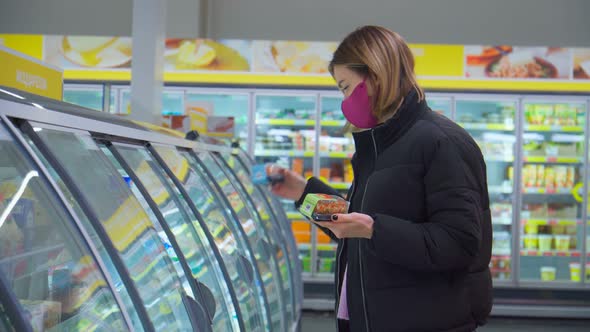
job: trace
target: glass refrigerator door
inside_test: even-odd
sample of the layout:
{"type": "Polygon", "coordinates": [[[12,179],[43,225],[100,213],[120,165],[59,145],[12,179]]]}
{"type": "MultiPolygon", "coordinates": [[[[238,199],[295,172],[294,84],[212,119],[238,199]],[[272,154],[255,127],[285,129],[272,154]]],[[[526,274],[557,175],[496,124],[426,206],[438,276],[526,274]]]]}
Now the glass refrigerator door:
{"type": "MultiPolygon", "coordinates": [[[[184,90],[167,90],[165,89],[162,93],[162,107],[161,114],[166,116],[171,115],[183,115],[185,110],[184,105],[184,90]]],[[[131,110],[131,91],[127,89],[122,89],[120,95],[121,100],[117,114],[130,114],[131,110]]]]}
{"type": "MultiPolygon", "coordinates": [[[[150,216],[172,260],[188,295],[193,293],[187,279],[191,277],[203,284],[212,292],[215,303],[213,307],[217,311],[209,313],[213,316],[213,331],[238,331],[239,327],[231,297],[220,266],[221,262],[217,262],[209,243],[195,217],[189,214],[189,209],[185,201],[179,198],[181,196],[169,179],[144,147],[115,144],[117,150],[142,183],[151,198],[158,206],[159,210],[173,234],[191,271],[192,275],[186,276],[177,256],[165,232],[152,212],[150,216]]],[[[133,181],[129,181],[130,187],[147,212],[151,212],[151,209],[137,188],[133,181]]],[[[117,161],[113,161],[123,176],[127,175],[117,161]]],[[[196,299],[200,295],[196,294],[196,299]]],[[[202,324],[206,322],[196,322],[202,324]]]]}
{"type": "Polygon", "coordinates": [[[220,164],[226,165],[231,168],[232,175],[236,176],[234,179],[241,183],[251,199],[258,213],[257,216],[264,227],[266,239],[275,250],[273,252],[278,265],[282,281],[284,302],[287,314],[291,320],[289,324],[294,321],[295,317],[294,308],[294,293],[292,273],[290,267],[291,267],[287,253],[286,242],[282,237],[280,229],[279,231],[278,221],[273,213],[268,206],[265,198],[259,190],[255,187],[247,170],[237,159],[236,157],[229,153],[224,153],[220,155],[218,160],[220,164]]]}
{"type": "Polygon", "coordinates": [[[585,145],[585,132],[586,104],[581,102],[555,101],[538,101],[524,99],[524,119],[523,150],[521,228],[520,279],[524,281],[540,281],[546,283],[556,281],[577,283],[581,281],[580,273],[583,235],[583,223],[582,219],[583,205],[579,193],[583,191],[583,169],[585,145]]]}
{"type": "Polygon", "coordinates": [[[226,117],[234,117],[234,128],[233,137],[238,138],[245,149],[248,141],[248,117],[250,105],[250,97],[248,93],[230,92],[225,93],[221,92],[211,93],[208,94],[189,90],[186,95],[186,108],[199,107],[208,110],[211,115],[226,117]]]}
{"type": "Polygon", "coordinates": [[[247,331],[265,331],[266,319],[266,306],[262,279],[253,274],[253,267],[256,263],[254,256],[248,248],[247,240],[242,237],[238,229],[239,225],[229,217],[227,210],[229,207],[224,206],[221,193],[216,190],[214,185],[201,168],[188,153],[162,147],[155,147],[158,153],[182,184],[201,215],[218,248],[230,278],[231,284],[236,294],[242,319],[247,331]]]}
{"type": "Polygon", "coordinates": [[[443,115],[450,119],[453,117],[452,112],[452,102],[451,98],[447,97],[442,97],[436,96],[430,97],[430,95],[427,95],[427,102],[430,108],[435,112],[443,115]]]}
{"type": "Polygon", "coordinates": [[[463,100],[458,98],[456,102],[456,119],[472,136],[480,147],[487,165],[488,188],[490,200],[490,207],[492,215],[493,237],[492,257],[490,265],[493,278],[498,280],[512,281],[512,271],[511,260],[513,212],[514,196],[513,174],[515,158],[515,117],[517,104],[515,100],[496,101],[482,100],[463,100]]]}
{"type": "Polygon", "coordinates": [[[183,290],[171,261],[165,251],[163,244],[145,212],[120,175],[89,135],[83,132],[65,132],[44,128],[38,128],[37,134],[55,156],[79,187],[107,233],[133,279],[156,331],[161,329],[182,331],[190,328],[191,322],[188,311],[183,302],[183,290]]]}
{"type": "Polygon", "coordinates": [[[280,276],[275,258],[273,254],[274,249],[266,240],[264,236],[264,228],[254,216],[254,211],[251,207],[248,201],[244,200],[245,194],[227,175],[223,169],[217,164],[210,153],[199,153],[198,156],[205,168],[209,170],[216,182],[222,190],[224,195],[227,197],[247,239],[250,247],[254,253],[259,273],[262,279],[269,305],[272,326],[270,330],[284,330],[283,322],[284,314],[284,310],[280,276]]]}
{"type": "MultiPolygon", "coordinates": [[[[345,128],[346,121],[341,110],[342,95],[321,96],[321,105],[319,151],[319,179],[330,185],[345,198],[352,183],[353,175],[352,166],[350,161],[354,153],[355,148],[352,134],[345,128]]],[[[311,224],[300,215],[292,221],[292,226],[299,245],[303,261],[304,270],[314,268],[307,262],[311,262],[311,251],[308,246],[309,240],[313,240],[317,250],[317,261],[313,263],[319,275],[333,275],[335,267],[335,254],[337,243],[333,242],[327,235],[318,229],[315,233],[316,237],[312,239],[311,224]]]]}
{"type": "MultiPolygon", "coordinates": [[[[256,109],[255,160],[259,163],[275,163],[292,170],[307,178],[313,176],[313,158],[315,153],[316,135],[315,129],[316,119],[316,95],[255,95],[256,109]]],[[[301,214],[296,211],[292,201],[282,200],[285,209],[291,218],[301,218],[301,214]]]]}
{"type": "Polygon", "coordinates": [[[65,85],[63,91],[63,101],[81,106],[98,111],[103,111],[103,87],[100,85],[65,85]]]}
{"type": "Polygon", "coordinates": [[[27,153],[20,149],[0,123],[0,212],[0,272],[28,315],[27,319],[37,332],[47,329],[64,330],[128,330],[121,311],[116,302],[115,298],[93,256],[61,202],[58,202],[37,168],[23,155],[27,153]]]}

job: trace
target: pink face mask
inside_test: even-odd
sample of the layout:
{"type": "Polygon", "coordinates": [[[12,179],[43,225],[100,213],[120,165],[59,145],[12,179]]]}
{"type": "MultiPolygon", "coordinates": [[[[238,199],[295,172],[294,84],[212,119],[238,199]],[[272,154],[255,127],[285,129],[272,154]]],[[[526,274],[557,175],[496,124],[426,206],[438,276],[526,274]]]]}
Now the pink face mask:
{"type": "Polygon", "coordinates": [[[356,86],[351,95],[342,102],[342,110],[345,117],[351,124],[358,128],[366,129],[374,127],[379,123],[371,111],[371,102],[367,90],[365,80],[356,86]]]}

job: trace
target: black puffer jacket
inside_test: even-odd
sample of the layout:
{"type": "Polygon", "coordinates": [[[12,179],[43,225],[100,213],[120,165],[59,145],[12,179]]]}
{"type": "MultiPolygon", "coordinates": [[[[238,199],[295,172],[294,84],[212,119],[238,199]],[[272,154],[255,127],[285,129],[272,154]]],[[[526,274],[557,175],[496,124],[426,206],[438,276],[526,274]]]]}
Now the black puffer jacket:
{"type": "MultiPolygon", "coordinates": [[[[356,153],[352,160],[354,172],[354,182],[349,194],[351,204],[350,211],[371,215],[375,221],[372,239],[337,239],[327,229],[323,230],[339,243],[337,253],[336,293],[337,305],[345,268],[348,264],[347,295],[351,331],[472,331],[479,325],[484,324],[491,310],[492,283],[488,266],[491,254],[492,230],[486,179],[486,167],[480,150],[468,133],[448,119],[431,111],[425,101],[418,101],[417,94],[412,92],[406,98],[404,103],[395,117],[373,129],[354,134],[356,153]]],[[[313,177],[307,182],[306,193],[336,193],[333,189],[313,177]]]]}

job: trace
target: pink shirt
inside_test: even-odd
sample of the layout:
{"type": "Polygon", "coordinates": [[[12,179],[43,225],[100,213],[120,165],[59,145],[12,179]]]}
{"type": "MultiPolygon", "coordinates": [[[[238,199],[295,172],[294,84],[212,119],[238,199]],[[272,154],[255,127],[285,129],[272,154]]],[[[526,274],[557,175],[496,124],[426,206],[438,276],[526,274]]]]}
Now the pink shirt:
{"type": "Polygon", "coordinates": [[[346,291],[347,289],[346,285],[347,283],[347,267],[346,265],[342,286],[340,296],[339,305],[337,314],[337,318],[340,319],[349,320],[349,314],[348,312],[346,291]]]}

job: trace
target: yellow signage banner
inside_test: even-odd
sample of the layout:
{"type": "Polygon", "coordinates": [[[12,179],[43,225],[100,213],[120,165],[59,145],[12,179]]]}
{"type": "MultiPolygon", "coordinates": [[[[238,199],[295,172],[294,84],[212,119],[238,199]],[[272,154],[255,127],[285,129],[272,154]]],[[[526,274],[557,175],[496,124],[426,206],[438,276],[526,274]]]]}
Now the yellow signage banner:
{"type": "Polygon", "coordinates": [[[33,58],[2,46],[0,46],[0,85],[14,88],[20,90],[47,97],[60,100],[62,99],[63,83],[63,75],[60,69],[50,67],[33,58]]]}
{"type": "Polygon", "coordinates": [[[464,46],[456,45],[443,45],[421,44],[411,44],[410,47],[413,52],[415,59],[415,71],[417,76],[424,77],[441,77],[445,78],[456,77],[464,77],[464,46]]]}

